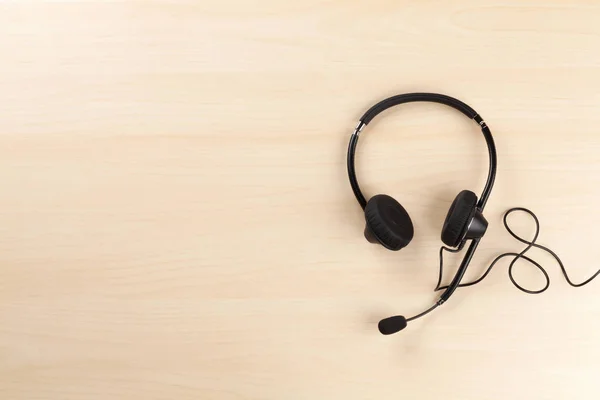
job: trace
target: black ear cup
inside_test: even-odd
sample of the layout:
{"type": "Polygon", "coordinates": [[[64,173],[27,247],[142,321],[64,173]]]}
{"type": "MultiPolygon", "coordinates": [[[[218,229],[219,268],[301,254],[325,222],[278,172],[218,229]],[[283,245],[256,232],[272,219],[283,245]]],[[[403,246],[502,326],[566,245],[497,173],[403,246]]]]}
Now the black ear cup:
{"type": "Polygon", "coordinates": [[[396,200],[389,196],[381,194],[373,197],[369,200],[365,208],[365,217],[366,221],[365,236],[369,242],[378,243],[391,250],[397,251],[408,245],[412,239],[414,234],[414,230],[412,222],[407,212],[396,200]]]}
{"type": "Polygon", "coordinates": [[[451,247],[455,247],[459,245],[461,241],[466,235],[470,221],[473,217],[476,210],[477,196],[472,192],[468,190],[463,190],[457,195],[450,208],[447,215],[442,229],[441,238],[444,244],[451,247]]]}

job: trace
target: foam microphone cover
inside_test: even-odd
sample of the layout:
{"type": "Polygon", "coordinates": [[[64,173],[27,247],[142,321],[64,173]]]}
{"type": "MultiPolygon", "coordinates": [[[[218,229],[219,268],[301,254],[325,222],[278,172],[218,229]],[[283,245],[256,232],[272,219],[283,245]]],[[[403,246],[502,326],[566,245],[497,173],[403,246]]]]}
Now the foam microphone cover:
{"type": "Polygon", "coordinates": [[[403,316],[394,316],[382,320],[379,322],[378,327],[381,334],[386,335],[394,334],[395,333],[406,328],[407,324],[407,319],[403,316]]]}

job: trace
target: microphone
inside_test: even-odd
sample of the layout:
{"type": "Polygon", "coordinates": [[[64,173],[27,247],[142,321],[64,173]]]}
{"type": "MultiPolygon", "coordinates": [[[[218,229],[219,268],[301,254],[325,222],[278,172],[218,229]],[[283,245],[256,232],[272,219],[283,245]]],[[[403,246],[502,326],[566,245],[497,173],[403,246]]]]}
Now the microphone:
{"type": "Polygon", "coordinates": [[[378,323],[378,327],[381,334],[388,335],[396,333],[404,329],[407,325],[407,319],[403,316],[393,316],[382,320],[378,323]]]}
{"type": "Polygon", "coordinates": [[[406,328],[408,322],[422,317],[435,309],[445,302],[440,298],[433,306],[426,310],[414,316],[409,318],[405,318],[404,316],[394,316],[386,318],[382,320],[378,323],[378,328],[381,334],[388,335],[396,333],[406,328]]]}

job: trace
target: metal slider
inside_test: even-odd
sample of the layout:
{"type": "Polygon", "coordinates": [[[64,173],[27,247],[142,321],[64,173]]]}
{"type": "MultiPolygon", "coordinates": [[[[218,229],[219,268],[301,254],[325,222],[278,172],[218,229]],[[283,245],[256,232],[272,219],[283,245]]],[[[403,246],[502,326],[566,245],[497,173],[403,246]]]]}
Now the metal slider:
{"type": "Polygon", "coordinates": [[[361,132],[365,125],[362,121],[359,121],[355,129],[354,130],[352,135],[358,137],[359,137],[360,132],[361,132]]]}
{"type": "Polygon", "coordinates": [[[473,118],[481,127],[483,129],[487,128],[487,124],[485,122],[481,117],[479,114],[475,114],[475,116],[473,116],[473,118]]]}

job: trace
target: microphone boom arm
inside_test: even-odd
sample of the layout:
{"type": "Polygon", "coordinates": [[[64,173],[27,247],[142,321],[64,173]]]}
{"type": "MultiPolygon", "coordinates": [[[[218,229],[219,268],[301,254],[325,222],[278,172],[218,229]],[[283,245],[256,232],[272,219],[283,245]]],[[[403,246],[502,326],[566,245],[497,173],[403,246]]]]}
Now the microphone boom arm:
{"type": "Polygon", "coordinates": [[[481,239],[473,239],[469,246],[465,255],[458,270],[453,279],[438,301],[439,305],[440,305],[446,302],[458,287],[470,263],[476,249],[481,239]]]}

